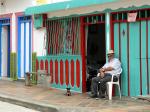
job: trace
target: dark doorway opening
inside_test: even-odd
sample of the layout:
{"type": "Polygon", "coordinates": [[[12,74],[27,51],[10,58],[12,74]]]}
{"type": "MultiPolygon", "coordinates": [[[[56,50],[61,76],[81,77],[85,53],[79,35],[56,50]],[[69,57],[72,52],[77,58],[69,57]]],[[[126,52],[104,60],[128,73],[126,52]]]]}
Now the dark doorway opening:
{"type": "Polygon", "coordinates": [[[87,63],[87,75],[88,73],[87,80],[87,91],[90,91],[91,81],[91,79],[97,75],[98,69],[104,65],[106,61],[106,57],[105,52],[106,52],[105,35],[105,23],[101,23],[103,24],[96,24],[90,25],[88,26],[87,39],[87,61],[86,59],[87,63]]]}

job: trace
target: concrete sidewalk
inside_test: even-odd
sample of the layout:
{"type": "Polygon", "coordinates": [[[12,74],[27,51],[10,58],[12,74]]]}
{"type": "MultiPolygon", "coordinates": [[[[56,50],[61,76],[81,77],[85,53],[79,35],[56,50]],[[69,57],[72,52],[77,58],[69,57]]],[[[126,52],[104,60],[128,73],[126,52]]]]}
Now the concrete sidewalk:
{"type": "Polygon", "coordinates": [[[64,94],[66,91],[54,89],[49,89],[43,88],[40,86],[25,86],[24,82],[16,81],[0,80],[0,100],[12,103],[30,108],[38,110],[42,112],[150,112],[150,102],[146,100],[140,100],[136,98],[124,97],[120,100],[119,97],[115,97],[112,101],[109,101],[108,98],[104,99],[97,99],[99,100],[89,98],[87,94],[86,93],[82,94],[77,93],[73,93],[72,96],[65,96],[64,94]]]}

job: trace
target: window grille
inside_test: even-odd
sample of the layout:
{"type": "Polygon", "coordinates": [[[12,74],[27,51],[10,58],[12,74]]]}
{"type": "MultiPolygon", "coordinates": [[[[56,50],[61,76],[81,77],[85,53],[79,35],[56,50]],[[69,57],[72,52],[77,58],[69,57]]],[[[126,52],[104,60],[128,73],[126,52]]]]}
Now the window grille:
{"type": "Polygon", "coordinates": [[[0,22],[0,24],[9,24],[10,23],[10,19],[1,19],[0,22]]]}
{"type": "Polygon", "coordinates": [[[76,55],[80,54],[80,18],[76,17],[72,18],[68,18],[56,20],[48,20],[46,21],[47,35],[47,43],[46,45],[47,55],[51,55],[64,54],[76,55]]]}
{"type": "Polygon", "coordinates": [[[139,10],[133,10],[129,11],[117,12],[112,12],[111,17],[112,15],[112,21],[115,22],[126,22],[127,20],[128,13],[137,12],[137,16],[136,20],[139,21],[137,20],[142,20],[150,18],[150,9],[143,9],[139,10]]]}

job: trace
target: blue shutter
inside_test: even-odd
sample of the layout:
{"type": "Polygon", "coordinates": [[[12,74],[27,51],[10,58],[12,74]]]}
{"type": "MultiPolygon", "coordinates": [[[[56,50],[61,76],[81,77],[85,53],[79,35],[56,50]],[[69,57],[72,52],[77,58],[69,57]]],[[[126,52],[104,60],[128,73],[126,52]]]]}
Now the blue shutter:
{"type": "Polygon", "coordinates": [[[0,23],[0,78],[1,76],[1,67],[2,69],[1,64],[1,54],[2,56],[1,51],[1,35],[2,29],[2,25],[0,23]]]}

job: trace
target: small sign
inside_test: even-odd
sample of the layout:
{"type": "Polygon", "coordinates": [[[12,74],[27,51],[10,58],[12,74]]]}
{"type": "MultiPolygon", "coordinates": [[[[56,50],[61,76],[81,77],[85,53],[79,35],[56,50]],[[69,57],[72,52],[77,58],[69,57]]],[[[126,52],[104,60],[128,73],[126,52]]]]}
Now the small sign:
{"type": "Polygon", "coordinates": [[[136,21],[137,13],[137,12],[133,13],[128,13],[128,22],[135,22],[136,21]]]}

